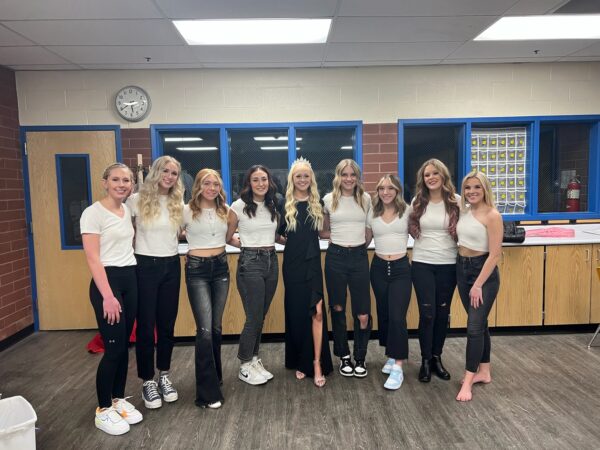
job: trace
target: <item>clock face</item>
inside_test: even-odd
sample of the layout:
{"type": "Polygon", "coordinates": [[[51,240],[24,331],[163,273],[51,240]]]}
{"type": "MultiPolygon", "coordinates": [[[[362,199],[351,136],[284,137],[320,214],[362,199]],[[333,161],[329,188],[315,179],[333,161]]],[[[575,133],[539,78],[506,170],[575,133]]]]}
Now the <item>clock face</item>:
{"type": "Polygon", "coordinates": [[[146,91],[139,87],[135,86],[128,86],[123,88],[116,94],[115,101],[116,110],[121,117],[128,121],[135,122],[140,121],[148,115],[151,106],[150,99],[146,91]]]}

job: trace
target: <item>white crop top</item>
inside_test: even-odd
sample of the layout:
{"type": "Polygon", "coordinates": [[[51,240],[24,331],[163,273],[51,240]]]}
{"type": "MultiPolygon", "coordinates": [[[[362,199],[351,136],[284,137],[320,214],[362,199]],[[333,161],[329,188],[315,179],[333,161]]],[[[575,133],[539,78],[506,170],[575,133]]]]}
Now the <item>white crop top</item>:
{"type": "Polygon", "coordinates": [[[371,199],[368,193],[363,193],[363,200],[364,210],[356,202],[353,196],[340,196],[336,210],[332,212],[332,205],[333,197],[331,193],[327,193],[323,199],[325,212],[329,214],[330,226],[330,239],[333,244],[344,246],[357,246],[365,244],[365,231],[367,216],[371,208],[371,199]]]}
{"type": "Polygon", "coordinates": [[[231,206],[231,210],[237,215],[238,221],[238,227],[239,235],[242,247],[271,247],[275,245],[275,236],[278,225],[277,219],[271,222],[271,212],[264,206],[264,202],[255,202],[258,206],[256,212],[256,216],[251,218],[243,212],[246,203],[241,199],[237,199],[231,206]]]}
{"type": "Polygon", "coordinates": [[[458,224],[457,225],[458,245],[475,251],[485,252],[489,252],[489,245],[487,227],[476,219],[469,208],[465,212],[461,212],[458,224]]]}
{"type": "Polygon", "coordinates": [[[410,213],[409,208],[407,208],[401,218],[396,216],[389,224],[384,221],[381,216],[373,218],[373,211],[370,209],[367,220],[367,227],[372,229],[375,245],[375,253],[382,255],[392,255],[405,254],[407,250],[408,230],[408,217],[410,213]]]}
{"type": "Polygon", "coordinates": [[[178,254],[178,227],[174,227],[169,218],[169,212],[167,208],[168,197],[165,195],[159,195],[159,199],[160,207],[159,216],[154,219],[150,223],[146,223],[141,220],[140,213],[138,206],[139,198],[139,193],[135,193],[129,197],[126,203],[131,210],[131,213],[135,220],[136,229],[135,242],[135,253],[140,255],[158,257],[166,257],[173,256],[178,254]]]}
{"type": "Polygon", "coordinates": [[[124,214],[122,218],[106,209],[98,200],[83,211],[80,221],[80,228],[81,234],[95,234],[100,235],[100,258],[102,265],[106,267],[111,266],[120,267],[136,265],[133,247],[134,229],[129,208],[123,204],[124,214]]]}
{"type": "Polygon", "coordinates": [[[227,220],[223,220],[216,214],[216,210],[204,208],[199,215],[194,220],[192,211],[189,205],[185,205],[183,215],[187,241],[189,245],[189,250],[202,249],[218,248],[226,245],[226,235],[228,227],[227,220]]]}
{"type": "MultiPolygon", "coordinates": [[[[431,264],[455,264],[457,256],[457,245],[448,231],[449,218],[445,210],[445,205],[443,201],[436,203],[429,202],[425,211],[420,220],[420,224],[421,234],[419,239],[415,239],[413,250],[413,261],[431,264]]],[[[460,196],[456,195],[457,201],[460,201],[460,196]]]]}

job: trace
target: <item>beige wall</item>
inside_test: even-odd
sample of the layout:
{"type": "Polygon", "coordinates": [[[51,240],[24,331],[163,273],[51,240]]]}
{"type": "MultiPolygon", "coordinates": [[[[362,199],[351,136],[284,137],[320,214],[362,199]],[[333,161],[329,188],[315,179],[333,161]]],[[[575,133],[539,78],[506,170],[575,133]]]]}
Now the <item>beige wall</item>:
{"type": "Polygon", "coordinates": [[[390,123],[402,118],[469,117],[492,116],[600,114],[600,62],[576,63],[502,64],[439,66],[356,68],[236,70],[192,70],[16,72],[21,125],[56,125],[119,124],[136,128],[161,123],[205,123],[362,120],[366,123],[390,123]],[[136,84],[147,90],[152,98],[152,111],[145,121],[130,125],[118,118],[112,105],[115,91],[128,84],[136,84]]]}

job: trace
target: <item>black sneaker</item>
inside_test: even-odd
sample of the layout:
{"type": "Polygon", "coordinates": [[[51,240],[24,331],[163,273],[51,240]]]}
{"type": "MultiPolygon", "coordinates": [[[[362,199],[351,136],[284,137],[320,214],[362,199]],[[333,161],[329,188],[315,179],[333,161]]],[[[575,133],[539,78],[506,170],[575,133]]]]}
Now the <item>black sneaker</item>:
{"type": "Polygon", "coordinates": [[[347,377],[351,377],[355,375],[355,370],[351,360],[349,356],[348,357],[344,357],[340,359],[339,373],[343,376],[347,377]]]}
{"type": "Polygon", "coordinates": [[[162,400],[160,395],[158,391],[158,386],[155,380],[150,380],[143,383],[143,391],[142,395],[144,400],[145,407],[149,409],[154,409],[162,407],[162,400]]]}
{"type": "Polygon", "coordinates": [[[366,377],[368,373],[366,366],[366,364],[364,360],[356,360],[356,363],[354,371],[354,376],[360,378],[366,377]]]}

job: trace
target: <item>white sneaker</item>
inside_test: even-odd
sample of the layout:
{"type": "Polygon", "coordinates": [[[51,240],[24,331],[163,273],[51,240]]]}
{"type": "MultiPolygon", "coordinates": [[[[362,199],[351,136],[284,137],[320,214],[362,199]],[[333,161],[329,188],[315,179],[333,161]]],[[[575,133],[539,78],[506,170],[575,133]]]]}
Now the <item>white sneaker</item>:
{"type": "Polygon", "coordinates": [[[381,370],[383,374],[390,374],[393,366],[395,363],[395,359],[389,358],[384,365],[381,370]]]}
{"type": "Polygon", "coordinates": [[[121,435],[126,433],[130,430],[130,426],[116,410],[112,407],[102,409],[98,408],[96,409],[95,418],[95,426],[99,429],[111,435],[121,435]]]}
{"type": "Polygon", "coordinates": [[[143,416],[127,399],[132,397],[128,397],[121,399],[113,399],[113,407],[124,420],[130,425],[139,423],[143,420],[143,416]]]}
{"type": "Polygon", "coordinates": [[[217,409],[221,407],[222,405],[221,401],[215,401],[217,402],[207,404],[209,405],[206,406],[211,409],[217,409]]]}
{"type": "Polygon", "coordinates": [[[258,371],[252,363],[253,362],[246,362],[248,363],[243,363],[240,367],[238,378],[243,381],[251,385],[258,385],[265,384],[268,380],[262,375],[258,371]]]}
{"type": "Polygon", "coordinates": [[[252,363],[254,367],[267,381],[273,379],[274,375],[267,370],[266,370],[262,362],[257,356],[253,357],[252,363]]]}

